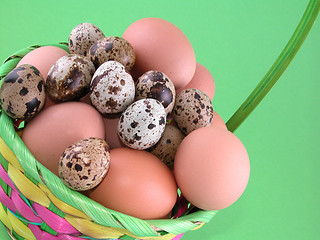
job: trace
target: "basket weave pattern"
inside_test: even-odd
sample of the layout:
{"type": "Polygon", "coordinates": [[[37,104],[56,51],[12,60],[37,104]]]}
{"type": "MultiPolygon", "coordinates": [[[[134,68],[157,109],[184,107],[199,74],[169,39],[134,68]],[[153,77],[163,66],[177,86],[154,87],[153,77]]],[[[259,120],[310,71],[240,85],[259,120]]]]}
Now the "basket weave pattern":
{"type": "MultiPolygon", "coordinates": [[[[59,178],[39,163],[33,156],[24,144],[15,129],[12,121],[4,112],[0,112],[0,203],[0,219],[16,239],[95,239],[155,239],[168,240],[173,238],[177,235],[201,227],[204,223],[209,222],[216,213],[215,211],[203,211],[199,210],[191,214],[187,214],[180,218],[176,213],[173,219],[143,220],[106,208],[81,194],[66,187],[59,178]]],[[[18,52],[7,59],[0,68],[0,86],[5,77],[17,64],[23,56],[34,49],[45,45],[38,45],[29,47],[18,52]]],[[[68,46],[64,43],[48,45],[56,46],[68,50],[68,46]]],[[[181,206],[177,205],[176,208],[181,212],[181,206]]]]}

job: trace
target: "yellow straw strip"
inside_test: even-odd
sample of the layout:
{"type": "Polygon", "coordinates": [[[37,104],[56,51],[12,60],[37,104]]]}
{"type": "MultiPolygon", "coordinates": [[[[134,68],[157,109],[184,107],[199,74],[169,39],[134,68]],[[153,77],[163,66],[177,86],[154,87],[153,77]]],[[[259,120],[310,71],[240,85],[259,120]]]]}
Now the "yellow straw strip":
{"type": "Polygon", "coordinates": [[[11,150],[6,144],[0,136],[0,152],[5,159],[18,169],[23,172],[25,172],[24,171],[20,164],[15,155],[11,150]]]}
{"type": "Polygon", "coordinates": [[[15,185],[24,196],[29,199],[40,204],[41,205],[48,208],[50,203],[50,201],[46,195],[41,191],[41,189],[32,182],[22,173],[13,166],[10,164],[8,164],[8,174],[14,183],[15,185]]]}
{"type": "Polygon", "coordinates": [[[13,230],[19,235],[24,238],[30,240],[36,240],[36,239],[31,230],[17,218],[12,214],[9,211],[8,213],[8,217],[10,222],[11,222],[13,230]]]}
{"type": "Polygon", "coordinates": [[[10,221],[9,221],[7,213],[4,208],[2,204],[0,204],[0,221],[10,230],[12,230],[12,226],[10,221]]]}
{"type": "Polygon", "coordinates": [[[149,237],[151,238],[145,237],[140,237],[140,239],[151,240],[172,240],[172,237],[173,239],[176,235],[169,233],[171,234],[163,235],[165,236],[153,237],[149,237]]]}
{"type": "Polygon", "coordinates": [[[77,218],[69,215],[65,215],[65,219],[75,228],[82,233],[90,237],[95,238],[118,238],[125,234],[123,234],[119,231],[123,229],[116,230],[115,228],[107,227],[93,223],[93,222],[86,219],[77,218]]]}
{"type": "Polygon", "coordinates": [[[154,237],[139,237],[134,235],[127,230],[126,229],[122,229],[110,227],[107,227],[93,223],[93,222],[86,219],[77,218],[69,215],[65,215],[65,219],[74,227],[82,233],[90,237],[95,238],[118,238],[124,235],[127,235],[137,239],[156,240],[170,240],[176,236],[176,235],[172,234],[168,234],[164,236],[154,237]]]}
{"type": "Polygon", "coordinates": [[[203,223],[198,226],[192,229],[192,230],[196,230],[201,228],[205,223],[203,223]]]}
{"type": "Polygon", "coordinates": [[[56,207],[62,211],[70,215],[86,219],[90,219],[86,214],[79,210],[67,204],[56,197],[55,197],[47,187],[41,183],[39,183],[38,187],[42,190],[56,207]]]}

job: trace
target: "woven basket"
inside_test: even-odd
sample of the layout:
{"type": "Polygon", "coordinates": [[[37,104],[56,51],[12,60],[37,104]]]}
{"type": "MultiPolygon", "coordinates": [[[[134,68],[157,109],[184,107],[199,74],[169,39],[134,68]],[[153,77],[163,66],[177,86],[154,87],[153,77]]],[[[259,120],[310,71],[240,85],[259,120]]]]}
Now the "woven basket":
{"type": "MultiPolygon", "coordinates": [[[[7,228],[12,237],[16,239],[42,239],[46,240],[57,239],[68,239],[72,240],[81,239],[135,239],[168,240],[188,231],[198,229],[214,217],[217,211],[205,211],[198,209],[194,209],[188,205],[184,199],[180,199],[173,210],[172,219],[143,220],[106,208],[83,195],[66,187],[58,177],[47,169],[36,160],[24,144],[19,135],[20,131],[9,117],[0,109],[0,220],[7,228]]],[[[244,120],[270,90],[285,70],[299,49],[311,28],[317,16],[320,6],[320,0],[311,0],[296,30],[286,46],[274,64],[250,95],[244,102],[227,123],[228,130],[234,131],[244,120]]],[[[6,76],[17,64],[24,55],[36,48],[47,45],[38,45],[26,48],[10,56],[0,67],[0,86],[6,76]]],[[[48,44],[52,46],[56,46],[69,51],[66,43],[48,44]]]]}

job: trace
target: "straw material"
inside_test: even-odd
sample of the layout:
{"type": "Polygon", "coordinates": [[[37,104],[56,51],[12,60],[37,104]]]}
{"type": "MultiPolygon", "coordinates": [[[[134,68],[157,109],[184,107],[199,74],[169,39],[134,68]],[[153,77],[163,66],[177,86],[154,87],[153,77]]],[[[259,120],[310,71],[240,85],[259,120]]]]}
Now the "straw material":
{"type": "MultiPolygon", "coordinates": [[[[205,223],[209,222],[217,211],[205,211],[199,210],[181,217],[169,219],[149,220],[143,220],[106,208],[83,195],[66,187],[58,177],[47,169],[36,160],[24,144],[14,128],[12,121],[4,112],[0,112],[0,202],[0,219],[15,239],[84,239],[135,239],[168,240],[173,238],[177,235],[188,231],[200,228],[205,223]]],[[[22,50],[9,57],[0,68],[0,87],[4,78],[16,65],[24,55],[36,48],[47,45],[35,45],[22,50]]],[[[68,47],[66,43],[48,44],[52,46],[56,46],[68,51],[68,47]]]]}

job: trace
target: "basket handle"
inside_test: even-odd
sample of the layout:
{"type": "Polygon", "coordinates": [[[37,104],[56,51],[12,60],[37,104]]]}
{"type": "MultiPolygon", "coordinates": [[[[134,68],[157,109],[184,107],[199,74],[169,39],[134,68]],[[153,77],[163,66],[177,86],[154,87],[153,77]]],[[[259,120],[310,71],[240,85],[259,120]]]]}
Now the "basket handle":
{"type": "Polygon", "coordinates": [[[227,122],[226,124],[229,131],[234,132],[249,115],[262,100],[267,94],[275,84],[284,72],[293,59],[296,54],[302,45],[314,23],[316,19],[319,12],[320,6],[320,0],[310,0],[308,5],[301,20],[292,36],[283,50],[269,70],[263,78],[252,92],[227,122]]]}

